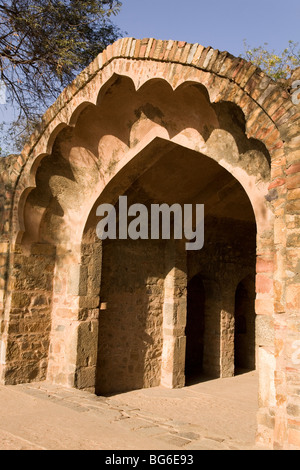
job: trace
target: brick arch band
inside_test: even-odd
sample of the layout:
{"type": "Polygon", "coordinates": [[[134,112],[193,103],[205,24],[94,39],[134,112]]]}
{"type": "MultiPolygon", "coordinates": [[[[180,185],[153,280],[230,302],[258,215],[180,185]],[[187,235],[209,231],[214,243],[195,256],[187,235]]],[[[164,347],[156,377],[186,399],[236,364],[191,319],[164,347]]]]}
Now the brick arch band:
{"type": "MultiPolygon", "coordinates": [[[[88,214],[103,191],[123,172],[126,187],[126,167],[152,145],[164,146],[172,143],[201,153],[215,160],[241,183],[253,206],[258,228],[257,255],[257,287],[256,310],[260,322],[270,333],[267,340],[261,338],[258,369],[261,377],[260,406],[258,421],[258,437],[274,447],[292,446],[299,441],[300,433],[296,418],[291,422],[288,413],[295,399],[290,391],[295,385],[300,366],[292,361],[295,356],[294,346],[299,334],[299,305],[298,261],[299,199],[297,195],[300,167],[299,106],[294,105],[287,91],[250,63],[224,52],[182,42],[124,38],[109,47],[93,61],[61,95],[57,101],[44,115],[40,130],[34,134],[22,154],[2,162],[2,183],[7,195],[2,210],[2,264],[3,268],[1,330],[1,379],[5,384],[50,378],[64,384],[76,385],[77,355],[80,344],[78,310],[87,300],[78,287],[67,286],[69,273],[64,268],[68,265],[79,283],[80,275],[81,240],[88,214]],[[129,130],[108,128],[95,143],[89,145],[84,141],[85,119],[106,119],[114,93],[138,104],[146,104],[148,97],[169,95],[185,106],[187,111],[176,131],[171,120],[172,109],[167,102],[161,114],[155,111],[156,107],[138,106],[139,114],[134,116],[119,106],[131,125],[129,130]],[[82,149],[85,165],[70,175],[70,185],[80,182],[79,188],[93,185],[88,200],[73,212],[61,203],[58,194],[55,201],[46,200],[37,208],[33,202],[39,198],[39,175],[51,167],[50,189],[56,177],[54,159],[61,171],[62,162],[77,165],[77,157],[69,152],[75,146],[82,149]],[[31,331],[23,318],[39,316],[42,335],[33,333],[37,325],[32,321],[32,344],[38,352],[43,342],[45,350],[25,362],[15,340],[21,329],[31,331]],[[73,247],[67,242],[68,232],[58,241],[56,232],[45,238],[54,217],[74,220],[78,228],[73,247]],[[210,113],[209,127],[193,121],[188,110],[196,95],[201,108],[210,113]],[[35,262],[41,262],[45,273],[35,285],[35,262]],[[225,114],[237,124],[237,133],[221,119],[225,114]],[[50,317],[57,308],[65,319],[57,323],[50,317]],[[58,334],[69,337],[68,345],[53,341],[58,334]],[[224,158],[223,141],[229,149],[230,158],[224,158]],[[59,332],[59,325],[68,326],[68,334],[59,332]],[[24,251],[23,245],[27,235],[30,247],[24,251]],[[112,150],[115,158],[103,158],[112,150]],[[28,292],[36,292],[35,299],[31,298],[28,292]],[[69,310],[78,314],[69,318],[69,310]],[[251,167],[255,158],[256,171],[251,167]],[[99,179],[94,177],[98,169],[99,179]],[[25,269],[25,257],[29,260],[25,269]]],[[[85,324],[80,333],[83,337],[85,324]]]]}

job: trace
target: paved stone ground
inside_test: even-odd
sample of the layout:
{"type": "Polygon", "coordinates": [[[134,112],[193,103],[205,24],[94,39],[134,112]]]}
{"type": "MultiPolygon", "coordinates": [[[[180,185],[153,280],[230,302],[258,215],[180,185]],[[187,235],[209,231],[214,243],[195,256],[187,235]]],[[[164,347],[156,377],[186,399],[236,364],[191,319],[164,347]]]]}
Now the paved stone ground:
{"type": "Polygon", "coordinates": [[[106,397],[97,397],[86,392],[54,386],[45,382],[36,384],[0,387],[0,450],[93,450],[259,450],[263,448],[255,446],[255,436],[257,405],[257,373],[249,373],[230,379],[214,380],[192,385],[180,390],[169,390],[158,388],[137,391],[106,397]]]}

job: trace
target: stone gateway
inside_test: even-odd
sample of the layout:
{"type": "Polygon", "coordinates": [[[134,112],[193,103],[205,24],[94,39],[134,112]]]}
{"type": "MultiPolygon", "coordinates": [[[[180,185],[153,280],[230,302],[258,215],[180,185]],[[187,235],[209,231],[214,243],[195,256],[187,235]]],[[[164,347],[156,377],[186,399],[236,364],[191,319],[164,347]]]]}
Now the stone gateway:
{"type": "Polygon", "coordinates": [[[253,65],[228,53],[183,42],[122,38],[99,55],[62,94],[44,116],[41,127],[21,154],[1,159],[0,226],[1,291],[0,306],[0,384],[15,384],[47,380],[53,383],[104,394],[157,386],[177,388],[203,374],[207,377],[232,377],[241,370],[259,370],[259,411],[257,419],[257,441],[275,449],[300,449],[299,361],[300,319],[299,237],[300,231],[300,105],[292,99],[293,88],[274,82],[253,65]],[[187,251],[183,239],[100,240],[97,236],[97,208],[104,203],[116,207],[120,196],[127,196],[129,205],[142,204],[149,209],[152,204],[205,204],[205,242],[202,251],[187,251]]]}

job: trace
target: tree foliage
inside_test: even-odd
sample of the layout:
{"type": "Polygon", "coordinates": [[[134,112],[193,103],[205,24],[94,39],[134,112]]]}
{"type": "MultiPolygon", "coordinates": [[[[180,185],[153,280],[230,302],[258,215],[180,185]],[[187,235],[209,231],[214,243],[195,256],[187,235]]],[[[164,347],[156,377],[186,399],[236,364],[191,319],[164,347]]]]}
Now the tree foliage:
{"type": "MultiPolygon", "coordinates": [[[[112,23],[111,18],[118,13],[122,3],[118,0],[0,0],[0,77],[7,90],[7,99],[19,112],[17,124],[20,128],[28,132],[42,112],[54,101],[65,86],[105,48],[120,36],[120,29],[112,23]]],[[[10,130],[15,132],[15,126],[10,130]]]]}
{"type": "Polygon", "coordinates": [[[243,57],[263,70],[268,75],[275,80],[281,80],[290,78],[292,71],[300,66],[300,49],[299,44],[293,41],[289,41],[288,47],[278,54],[274,51],[268,50],[268,44],[266,43],[262,46],[252,48],[244,41],[244,52],[243,57]]]}

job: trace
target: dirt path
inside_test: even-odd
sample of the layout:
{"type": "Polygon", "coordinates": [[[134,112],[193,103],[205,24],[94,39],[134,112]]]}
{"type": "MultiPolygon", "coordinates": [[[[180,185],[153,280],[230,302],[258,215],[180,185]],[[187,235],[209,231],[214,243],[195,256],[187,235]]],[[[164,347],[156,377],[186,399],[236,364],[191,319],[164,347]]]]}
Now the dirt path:
{"type": "Polygon", "coordinates": [[[88,393],[54,386],[47,383],[0,387],[0,449],[26,449],[93,450],[197,450],[252,450],[256,449],[255,438],[257,403],[257,373],[250,373],[231,379],[215,380],[194,385],[178,390],[168,390],[160,388],[130,392],[109,397],[97,397],[88,393]]]}

